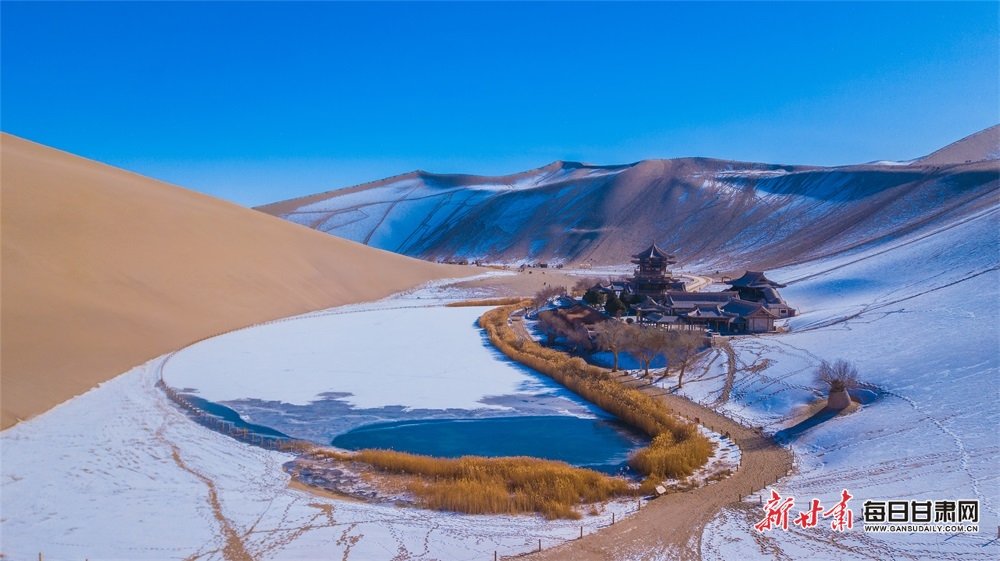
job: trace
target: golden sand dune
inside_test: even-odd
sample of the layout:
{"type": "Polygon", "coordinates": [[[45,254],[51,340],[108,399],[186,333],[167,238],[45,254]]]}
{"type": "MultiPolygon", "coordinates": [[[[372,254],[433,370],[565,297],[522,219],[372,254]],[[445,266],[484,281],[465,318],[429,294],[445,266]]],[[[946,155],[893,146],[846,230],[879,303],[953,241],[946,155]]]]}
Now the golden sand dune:
{"type": "Polygon", "coordinates": [[[373,299],[437,278],[469,275],[471,269],[438,265],[383,252],[286,222],[274,217],[4,134],[0,140],[2,159],[2,315],[0,322],[2,349],[2,428],[39,413],[148,359],[204,337],[257,322],[336,305],[373,299]]]}
{"type": "Polygon", "coordinates": [[[914,161],[914,164],[939,166],[952,164],[971,163],[990,160],[997,160],[1000,156],[1000,125],[995,125],[968,136],[914,161]]]}

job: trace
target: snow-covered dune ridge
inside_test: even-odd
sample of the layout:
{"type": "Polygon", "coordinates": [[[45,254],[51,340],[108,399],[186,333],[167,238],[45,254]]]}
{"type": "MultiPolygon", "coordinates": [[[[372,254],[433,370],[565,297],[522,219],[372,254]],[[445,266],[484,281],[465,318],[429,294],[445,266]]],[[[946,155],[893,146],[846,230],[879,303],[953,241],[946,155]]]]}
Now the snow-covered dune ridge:
{"type": "Polygon", "coordinates": [[[766,164],[696,158],[645,161],[619,166],[600,166],[563,162],[508,176],[441,175],[418,171],[358,186],[263,206],[258,209],[340,237],[399,253],[431,259],[480,259],[496,262],[552,261],[601,265],[617,263],[650,240],[677,254],[688,268],[715,268],[748,264],[771,268],[848,251],[861,245],[900,237],[922,227],[974,213],[995,203],[1000,185],[1000,147],[989,148],[993,127],[907,165],[887,162],[831,168],[766,164]]]}
{"type": "MultiPolygon", "coordinates": [[[[740,369],[730,383],[731,392],[720,408],[728,414],[782,435],[796,453],[797,471],[775,487],[782,495],[795,497],[800,511],[813,497],[832,505],[843,488],[854,494],[854,517],[861,517],[863,501],[901,499],[928,500],[979,499],[982,533],[953,535],[929,534],[865,534],[856,520],[854,531],[834,537],[828,527],[756,535],[751,526],[763,516],[759,508],[726,510],[706,529],[701,547],[704,559],[752,558],[777,550],[790,558],[885,559],[997,558],[996,528],[1000,525],[1000,478],[998,474],[1000,411],[997,407],[1000,341],[996,325],[1000,278],[1000,210],[994,207],[963,219],[889,243],[770,272],[773,277],[789,284],[783,294],[802,308],[799,316],[789,321],[793,332],[779,336],[741,338],[733,343],[740,369]],[[812,375],[820,360],[843,358],[856,363],[870,400],[856,412],[811,426],[801,408],[822,394],[812,375]]],[[[725,379],[705,374],[685,383],[684,392],[697,401],[717,404],[724,392],[725,379]]]]}

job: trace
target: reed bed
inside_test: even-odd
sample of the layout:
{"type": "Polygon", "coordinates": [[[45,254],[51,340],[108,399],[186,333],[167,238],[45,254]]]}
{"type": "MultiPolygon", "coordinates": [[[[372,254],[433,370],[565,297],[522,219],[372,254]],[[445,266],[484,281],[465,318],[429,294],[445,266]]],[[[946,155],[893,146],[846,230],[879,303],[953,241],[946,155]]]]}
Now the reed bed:
{"type": "Polygon", "coordinates": [[[562,462],[526,457],[491,458],[474,456],[455,458],[441,458],[384,450],[361,450],[351,458],[385,472],[415,476],[407,486],[424,507],[476,514],[538,512],[549,518],[579,518],[580,514],[573,508],[580,504],[595,503],[635,492],[625,480],[608,476],[592,470],[578,468],[562,462]]]}
{"type": "Polygon", "coordinates": [[[629,460],[629,466],[646,476],[642,489],[650,489],[663,479],[687,477],[707,462],[714,448],[711,442],[697,431],[696,427],[672,414],[664,403],[637,390],[618,383],[601,368],[591,365],[579,357],[571,357],[565,353],[544,347],[533,340],[520,338],[507,323],[510,313],[528,302],[523,302],[489,310],[480,319],[480,324],[486,331],[492,343],[508,357],[547,375],[577,394],[651,437],[650,445],[634,453],[629,460]]]}

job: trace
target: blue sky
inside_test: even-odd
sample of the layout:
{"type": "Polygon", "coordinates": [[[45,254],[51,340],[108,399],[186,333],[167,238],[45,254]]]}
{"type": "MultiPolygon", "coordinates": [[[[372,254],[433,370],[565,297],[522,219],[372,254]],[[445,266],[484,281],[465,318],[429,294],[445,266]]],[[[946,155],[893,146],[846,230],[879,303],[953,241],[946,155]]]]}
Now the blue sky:
{"type": "Polygon", "coordinates": [[[835,164],[916,157],[1000,121],[998,3],[751,3],[637,4],[219,3],[2,3],[0,127],[6,132],[251,206],[418,169],[440,172],[506,173],[534,167],[559,159],[618,164],[653,157],[706,156],[781,163],[835,164]]]}

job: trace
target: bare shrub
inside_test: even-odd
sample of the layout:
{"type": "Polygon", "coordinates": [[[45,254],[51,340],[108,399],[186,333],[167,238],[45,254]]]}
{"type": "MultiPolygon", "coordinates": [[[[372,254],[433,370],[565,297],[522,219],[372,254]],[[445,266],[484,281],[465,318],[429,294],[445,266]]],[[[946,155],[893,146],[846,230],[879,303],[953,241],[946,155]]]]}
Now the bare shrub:
{"type": "Polygon", "coordinates": [[[581,295],[585,294],[588,290],[600,282],[600,280],[595,278],[589,278],[585,277],[578,280],[574,285],[572,289],[572,294],[577,295],[581,295]]]}
{"type": "Polygon", "coordinates": [[[538,328],[547,336],[547,345],[552,346],[557,338],[562,338],[567,346],[574,352],[578,353],[582,352],[587,353],[593,351],[593,343],[587,330],[582,324],[574,321],[559,310],[548,310],[540,313],[538,317],[538,328]]]}
{"type": "Polygon", "coordinates": [[[824,359],[816,369],[816,380],[827,385],[831,394],[853,388],[858,385],[858,370],[853,364],[843,359],[838,359],[831,363],[824,359]]]}
{"type": "Polygon", "coordinates": [[[517,297],[502,297],[500,298],[474,299],[448,303],[445,307],[470,307],[491,306],[495,306],[515,304],[521,302],[523,298],[517,297]]]}
{"type": "Polygon", "coordinates": [[[538,320],[538,328],[547,336],[547,345],[552,347],[556,338],[565,336],[571,329],[565,319],[551,311],[539,313],[538,320]]]}
{"type": "Polygon", "coordinates": [[[587,329],[581,325],[574,325],[572,330],[565,335],[567,344],[574,353],[583,353],[590,354],[594,349],[594,344],[587,329]]]}

